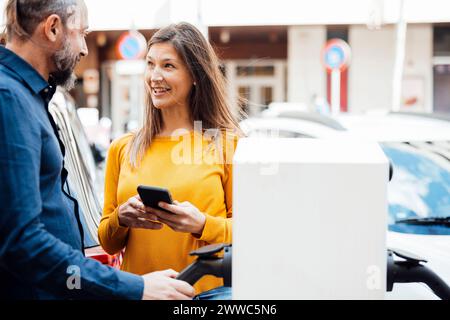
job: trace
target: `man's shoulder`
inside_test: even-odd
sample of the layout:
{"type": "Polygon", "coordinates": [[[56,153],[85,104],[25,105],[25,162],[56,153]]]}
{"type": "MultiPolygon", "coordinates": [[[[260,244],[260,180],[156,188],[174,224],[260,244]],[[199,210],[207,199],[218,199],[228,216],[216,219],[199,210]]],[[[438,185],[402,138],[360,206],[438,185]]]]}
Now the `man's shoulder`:
{"type": "Polygon", "coordinates": [[[10,97],[17,97],[21,96],[24,86],[21,82],[19,78],[12,72],[7,68],[0,64],[0,94],[12,96],[10,97]]]}
{"type": "Polygon", "coordinates": [[[4,115],[5,114],[14,114],[18,115],[22,119],[30,119],[31,113],[30,113],[32,101],[26,98],[26,93],[23,89],[18,86],[4,85],[0,81],[0,113],[4,115]]]}
{"type": "Polygon", "coordinates": [[[11,104],[18,104],[19,98],[21,96],[20,89],[15,85],[13,84],[14,80],[9,79],[5,79],[1,73],[0,74],[0,106],[7,106],[11,111],[11,104]]]}

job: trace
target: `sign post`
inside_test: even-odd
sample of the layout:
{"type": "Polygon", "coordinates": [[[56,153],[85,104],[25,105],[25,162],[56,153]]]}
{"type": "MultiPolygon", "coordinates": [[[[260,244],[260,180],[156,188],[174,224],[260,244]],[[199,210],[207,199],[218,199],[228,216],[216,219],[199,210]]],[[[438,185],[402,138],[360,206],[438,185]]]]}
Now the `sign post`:
{"type": "Polygon", "coordinates": [[[333,115],[339,114],[341,106],[340,102],[341,72],[345,71],[348,67],[350,62],[351,54],[351,50],[349,46],[346,42],[341,39],[330,39],[326,44],[322,52],[322,57],[325,68],[326,67],[327,71],[331,73],[331,110],[333,115]]]}

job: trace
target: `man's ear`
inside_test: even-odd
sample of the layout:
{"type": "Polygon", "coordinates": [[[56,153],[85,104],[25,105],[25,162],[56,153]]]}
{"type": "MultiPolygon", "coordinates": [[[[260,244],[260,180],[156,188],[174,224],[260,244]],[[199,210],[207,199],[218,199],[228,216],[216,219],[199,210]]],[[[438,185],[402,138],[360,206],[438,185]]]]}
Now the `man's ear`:
{"type": "Polygon", "coordinates": [[[54,14],[51,14],[44,22],[44,33],[47,39],[52,42],[56,42],[57,41],[59,36],[62,32],[62,23],[61,19],[58,15],[54,14]]]}

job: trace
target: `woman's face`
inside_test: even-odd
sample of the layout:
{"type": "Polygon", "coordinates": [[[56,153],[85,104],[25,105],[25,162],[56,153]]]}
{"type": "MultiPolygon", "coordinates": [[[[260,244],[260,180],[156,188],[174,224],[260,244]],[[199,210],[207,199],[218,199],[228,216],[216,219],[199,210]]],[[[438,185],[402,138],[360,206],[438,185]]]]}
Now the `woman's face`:
{"type": "Polygon", "coordinates": [[[177,106],[188,106],[189,93],[193,85],[193,81],[186,65],[176,51],[171,43],[165,42],[155,44],[151,46],[147,55],[147,67],[145,76],[145,80],[150,89],[151,97],[153,104],[156,108],[161,109],[177,106]]]}

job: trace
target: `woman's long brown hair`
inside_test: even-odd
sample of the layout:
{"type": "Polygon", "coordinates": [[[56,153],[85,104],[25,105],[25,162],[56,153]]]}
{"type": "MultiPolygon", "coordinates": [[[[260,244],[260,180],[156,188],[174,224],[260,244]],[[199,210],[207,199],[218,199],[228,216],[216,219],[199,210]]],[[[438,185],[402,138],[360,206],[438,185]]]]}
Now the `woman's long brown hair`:
{"type": "MultiPolygon", "coordinates": [[[[230,100],[226,92],[226,80],[220,69],[219,61],[212,47],[198,29],[189,23],[184,23],[173,24],[161,29],[155,33],[149,41],[148,48],[157,43],[171,43],[186,65],[196,85],[192,87],[189,99],[189,109],[191,121],[201,121],[203,130],[216,129],[231,131],[240,136],[242,132],[239,127],[240,112],[238,107],[233,108],[230,100]]],[[[131,167],[138,167],[142,158],[156,135],[160,133],[163,127],[162,112],[153,105],[150,94],[150,88],[146,84],[146,107],[144,115],[144,124],[132,137],[128,150],[131,167]]]]}

